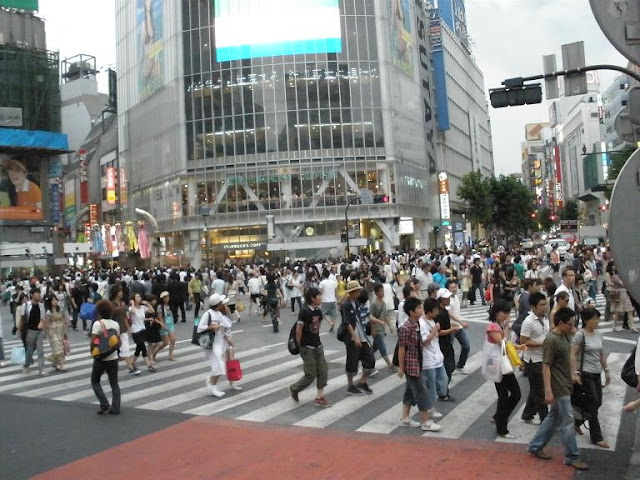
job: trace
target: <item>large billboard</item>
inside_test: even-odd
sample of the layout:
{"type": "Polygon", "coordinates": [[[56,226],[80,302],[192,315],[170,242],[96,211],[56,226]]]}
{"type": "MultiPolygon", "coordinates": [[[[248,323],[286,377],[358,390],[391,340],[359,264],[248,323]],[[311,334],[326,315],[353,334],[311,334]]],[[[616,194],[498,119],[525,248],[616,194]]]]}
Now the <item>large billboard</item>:
{"type": "Polygon", "coordinates": [[[412,36],[412,24],[411,5],[410,0],[390,0],[390,41],[391,55],[393,63],[406,74],[412,77],[414,76],[414,62],[415,48],[412,36]]]}
{"type": "Polygon", "coordinates": [[[75,183],[75,179],[72,179],[65,182],[64,189],[64,207],[65,225],[70,226],[73,220],[76,215],[76,198],[75,183]]]}
{"type": "Polygon", "coordinates": [[[137,0],[136,20],[139,50],[138,63],[139,67],[138,84],[140,98],[144,99],[158,90],[164,84],[164,0],[137,0]]]}
{"type": "Polygon", "coordinates": [[[30,10],[34,11],[38,10],[38,0],[0,0],[0,6],[25,10],[30,10]]]}
{"type": "Polygon", "coordinates": [[[0,220],[43,220],[42,199],[42,193],[40,188],[41,176],[41,157],[22,154],[0,154],[0,220]]]}
{"type": "Polygon", "coordinates": [[[342,51],[342,45],[339,0],[217,0],[215,4],[215,34],[216,58],[218,62],[261,57],[301,54],[328,53],[338,53],[342,51]]]}

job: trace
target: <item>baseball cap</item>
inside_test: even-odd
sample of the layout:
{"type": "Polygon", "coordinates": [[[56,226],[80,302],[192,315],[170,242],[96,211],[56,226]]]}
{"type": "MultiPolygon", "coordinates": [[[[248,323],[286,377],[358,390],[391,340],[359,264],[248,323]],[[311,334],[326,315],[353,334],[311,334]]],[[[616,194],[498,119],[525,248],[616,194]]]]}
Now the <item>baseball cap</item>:
{"type": "Polygon", "coordinates": [[[168,291],[163,291],[160,295],[160,299],[162,299],[166,296],[169,296],[170,295],[168,291]]]}
{"type": "Polygon", "coordinates": [[[446,299],[451,297],[453,295],[452,294],[448,289],[444,288],[440,288],[437,293],[436,296],[437,299],[443,298],[446,299]]]}
{"type": "Polygon", "coordinates": [[[220,304],[220,303],[225,304],[227,304],[229,300],[225,295],[214,294],[210,296],[209,301],[210,306],[214,306],[220,304]]]}

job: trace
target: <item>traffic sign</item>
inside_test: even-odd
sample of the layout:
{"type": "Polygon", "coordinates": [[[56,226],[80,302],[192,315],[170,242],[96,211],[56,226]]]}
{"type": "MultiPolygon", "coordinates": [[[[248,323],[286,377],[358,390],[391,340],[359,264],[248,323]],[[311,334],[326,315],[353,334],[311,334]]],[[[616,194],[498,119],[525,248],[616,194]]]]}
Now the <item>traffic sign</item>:
{"type": "Polygon", "coordinates": [[[444,220],[443,222],[442,220],[442,226],[450,226],[451,224],[452,223],[448,220],[444,220]]]}
{"type": "Polygon", "coordinates": [[[590,0],[591,8],[597,22],[603,32],[607,38],[620,53],[635,64],[640,66],[640,2],[633,0],[590,0]]]}
{"type": "Polygon", "coordinates": [[[370,190],[366,189],[362,189],[361,191],[360,189],[360,203],[363,205],[369,205],[374,203],[374,199],[373,192],[370,190]]]}
{"type": "Polygon", "coordinates": [[[624,282],[627,289],[634,298],[640,299],[640,246],[638,239],[640,220],[640,209],[628,207],[640,204],[640,149],[638,149],[629,158],[618,176],[612,195],[610,205],[610,222],[609,233],[614,261],[616,262],[617,270],[624,282]]]}
{"type": "MultiPolygon", "coordinates": [[[[564,70],[571,70],[583,68],[586,66],[584,47],[584,41],[561,45],[562,51],[563,66],[564,70]]],[[[586,72],[569,74],[565,75],[564,89],[566,96],[582,95],[588,92],[586,72]]]]}

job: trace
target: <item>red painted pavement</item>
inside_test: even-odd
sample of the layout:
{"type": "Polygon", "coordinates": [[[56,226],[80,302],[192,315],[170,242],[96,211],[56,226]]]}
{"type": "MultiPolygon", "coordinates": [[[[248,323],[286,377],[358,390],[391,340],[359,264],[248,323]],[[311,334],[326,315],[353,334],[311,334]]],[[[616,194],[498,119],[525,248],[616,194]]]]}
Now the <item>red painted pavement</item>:
{"type": "Polygon", "coordinates": [[[393,436],[280,426],[203,417],[197,417],[184,422],[33,477],[38,480],[65,479],[101,480],[114,479],[156,480],[197,479],[281,479],[302,478],[306,480],[325,479],[393,479],[435,478],[439,480],[458,479],[486,479],[567,480],[573,477],[573,469],[562,464],[562,453],[553,449],[554,459],[550,461],[539,460],[525,453],[526,446],[482,441],[450,440],[420,437],[420,431],[415,431],[416,437],[393,436]]]}

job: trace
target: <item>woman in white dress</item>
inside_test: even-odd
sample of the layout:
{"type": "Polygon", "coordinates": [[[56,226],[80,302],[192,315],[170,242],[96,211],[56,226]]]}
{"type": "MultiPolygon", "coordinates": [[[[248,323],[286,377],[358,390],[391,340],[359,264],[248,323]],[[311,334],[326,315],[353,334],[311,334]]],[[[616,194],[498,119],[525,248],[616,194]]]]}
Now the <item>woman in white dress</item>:
{"type": "MultiPolygon", "coordinates": [[[[233,348],[233,343],[231,337],[232,322],[227,315],[228,313],[227,306],[228,300],[224,295],[212,294],[209,300],[209,310],[203,314],[198,325],[197,333],[202,333],[208,330],[215,332],[215,337],[213,342],[212,349],[205,349],[205,355],[211,367],[210,375],[206,380],[206,386],[208,393],[218,398],[225,396],[226,392],[222,391],[218,385],[218,381],[222,375],[226,375],[226,362],[228,350],[233,348]]],[[[239,391],[243,389],[232,382],[230,382],[230,389],[239,391]]]]}

